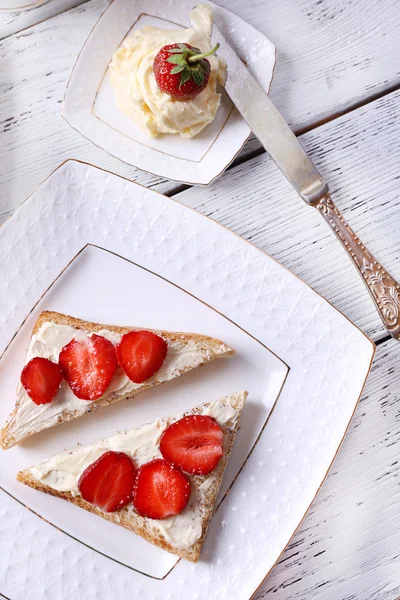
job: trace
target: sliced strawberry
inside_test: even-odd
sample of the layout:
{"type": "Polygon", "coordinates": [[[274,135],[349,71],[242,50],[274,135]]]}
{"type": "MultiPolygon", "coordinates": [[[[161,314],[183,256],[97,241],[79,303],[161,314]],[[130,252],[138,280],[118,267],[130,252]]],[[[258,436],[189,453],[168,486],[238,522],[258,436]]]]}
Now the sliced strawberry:
{"type": "Polygon", "coordinates": [[[39,405],[49,403],[53,400],[56,395],[62,380],[62,372],[59,365],[45,358],[39,357],[35,357],[28,362],[23,369],[21,375],[21,383],[29,396],[35,404],[39,405]]]}
{"type": "Polygon", "coordinates": [[[171,424],[163,433],[160,440],[160,450],[165,460],[191,474],[202,475],[208,474],[215,469],[220,458],[223,454],[223,432],[214,418],[204,415],[188,415],[171,424]]]}
{"type": "Polygon", "coordinates": [[[181,513],[187,504],[190,496],[190,482],[183,473],[162,459],[155,459],[141,466],[137,473],[133,498],[133,504],[137,511],[141,516],[153,519],[163,519],[169,516],[181,513]]]}
{"type": "Polygon", "coordinates": [[[167,354],[168,346],[163,338],[149,331],[133,331],[125,334],[116,348],[118,362],[130,380],[136,383],[142,383],[153,375],[159,370],[163,363],[167,354]]]}
{"type": "Polygon", "coordinates": [[[85,469],[80,477],[78,484],[79,489],[82,496],[85,500],[107,512],[112,512],[128,504],[132,499],[136,470],[133,462],[129,456],[122,452],[107,451],[103,454],[94,462],[85,469]]]}
{"type": "Polygon", "coordinates": [[[85,400],[95,400],[101,397],[107,389],[111,381],[117,367],[117,361],[114,347],[112,343],[104,337],[93,334],[79,341],[74,339],[62,348],[59,358],[59,363],[65,378],[69,384],[74,394],[79,398],[85,400]]]}

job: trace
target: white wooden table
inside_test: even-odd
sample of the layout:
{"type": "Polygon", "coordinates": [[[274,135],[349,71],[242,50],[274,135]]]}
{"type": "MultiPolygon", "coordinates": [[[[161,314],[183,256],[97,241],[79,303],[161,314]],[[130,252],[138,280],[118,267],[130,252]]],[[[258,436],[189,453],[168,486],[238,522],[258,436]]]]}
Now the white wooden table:
{"type": "MultiPolygon", "coordinates": [[[[107,4],[106,0],[53,0],[39,8],[17,14],[0,12],[0,222],[5,219],[57,165],[69,157],[81,159],[125,176],[167,194],[221,222],[286,265],[341,310],[377,343],[377,353],[373,369],[347,436],[328,477],[312,507],[282,558],[255,597],[282,600],[398,600],[400,593],[400,344],[387,337],[366,291],[333,235],[317,214],[300,201],[254,138],[249,141],[233,166],[208,189],[181,186],[123,164],[73,131],[60,116],[60,106],[69,74],[85,39],[107,4]]],[[[219,0],[262,31],[277,45],[278,59],[271,95],[329,182],[336,203],[379,260],[400,280],[400,0],[251,0],[219,0]]],[[[1,492],[0,504],[14,501],[1,492]]]]}

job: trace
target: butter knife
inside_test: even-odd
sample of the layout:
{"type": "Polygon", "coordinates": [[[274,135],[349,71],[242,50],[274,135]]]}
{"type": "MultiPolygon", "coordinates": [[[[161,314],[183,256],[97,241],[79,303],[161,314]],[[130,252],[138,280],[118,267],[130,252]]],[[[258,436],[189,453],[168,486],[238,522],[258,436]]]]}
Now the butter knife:
{"type": "Polygon", "coordinates": [[[253,77],[225,39],[215,22],[211,35],[213,45],[220,43],[218,55],[225,59],[229,71],[225,87],[226,91],[242,116],[268,153],[296,191],[307,204],[319,210],[347,252],[370,293],[382,321],[389,334],[395,339],[400,340],[400,285],[383,267],[361,241],[348,224],[331,198],[327,184],[321,174],[306,153],[297,138],[262,88],[253,77]]]}

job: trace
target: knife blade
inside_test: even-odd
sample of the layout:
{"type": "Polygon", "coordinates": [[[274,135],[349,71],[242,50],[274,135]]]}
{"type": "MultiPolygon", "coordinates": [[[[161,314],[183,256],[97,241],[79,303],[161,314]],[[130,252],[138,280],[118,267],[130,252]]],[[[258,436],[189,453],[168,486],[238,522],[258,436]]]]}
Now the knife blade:
{"type": "Polygon", "coordinates": [[[218,54],[227,61],[228,73],[225,89],[238,110],[282,172],[305,202],[317,209],[332,229],[362,278],[373,300],[384,325],[390,335],[395,339],[400,341],[400,284],[384,268],[361,241],[346,221],[330,196],[326,182],[304,150],[296,137],[262,88],[256,81],[222,35],[218,25],[214,22],[211,39],[214,45],[219,42],[218,54]]]}
{"type": "Polygon", "coordinates": [[[253,77],[227,41],[214,21],[211,39],[213,44],[219,43],[218,55],[226,61],[228,74],[225,89],[238,110],[255,135],[300,196],[309,204],[313,204],[328,192],[328,187],[321,174],[306,153],[298,140],[282,116],[262,88],[253,77]]]}

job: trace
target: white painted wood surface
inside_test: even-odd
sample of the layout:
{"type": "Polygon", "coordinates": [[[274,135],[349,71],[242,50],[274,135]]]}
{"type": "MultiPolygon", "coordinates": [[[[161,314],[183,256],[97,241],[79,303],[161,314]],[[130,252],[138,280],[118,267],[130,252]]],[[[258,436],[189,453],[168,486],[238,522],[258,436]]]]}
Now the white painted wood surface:
{"type": "MultiPolygon", "coordinates": [[[[251,139],[239,158],[239,162],[209,188],[190,188],[176,195],[179,200],[223,223],[285,264],[343,311],[379,344],[374,368],[347,437],[330,474],[307,517],[282,558],[257,595],[257,599],[274,597],[278,600],[397,600],[400,596],[400,498],[398,450],[400,422],[399,343],[385,340],[385,333],[364,288],[337,241],[315,211],[302,204],[265,154],[250,158],[261,151],[257,140],[251,139]]],[[[335,200],[357,232],[392,274],[400,280],[400,143],[400,54],[398,42],[400,31],[400,5],[398,0],[288,0],[272,1],[219,0],[266,34],[278,47],[277,67],[271,97],[297,132],[312,129],[301,140],[328,179],[335,200]]],[[[173,183],[142,172],[116,160],[69,128],[59,114],[67,81],[76,57],[91,29],[107,5],[107,0],[53,0],[36,10],[0,14],[0,222],[5,219],[60,162],[71,157],[85,160],[172,195],[183,189],[173,183]]]]}
{"type": "MultiPolygon", "coordinates": [[[[400,345],[391,340],[379,346],[371,375],[340,452],[327,479],[306,518],[278,564],[253,599],[257,600],[397,600],[400,596],[400,554],[399,547],[400,527],[398,513],[400,498],[400,460],[398,454],[400,439],[400,417],[397,367],[400,360],[400,345]]],[[[28,531],[36,516],[26,510],[19,526],[28,531]]],[[[0,496],[0,513],[5,514],[13,499],[3,492],[0,496]]],[[[67,600],[67,598],[52,598],[49,600],[67,600]]]]}
{"type": "MultiPolygon", "coordinates": [[[[364,286],[337,240],[319,214],[300,200],[269,157],[265,153],[228,170],[209,188],[192,188],[177,195],[177,199],[217,220],[264,250],[292,270],[340,309],[375,341],[386,334],[364,286]]],[[[395,92],[313,130],[300,138],[306,149],[328,181],[334,200],[362,239],[394,276],[400,281],[400,183],[398,167],[400,163],[400,146],[396,141],[400,136],[400,92],[395,92]]]]}
{"type": "MultiPolygon", "coordinates": [[[[87,0],[49,0],[51,1],[37,7],[32,7],[25,10],[0,10],[0,38],[2,39],[13,34],[68,10],[86,1],[87,0]]],[[[21,0],[21,5],[28,4],[25,0],[21,0]]],[[[4,0],[3,4],[8,6],[8,0],[4,0]]],[[[0,9],[3,7],[0,2],[0,9]]]]}
{"type": "MultiPolygon", "coordinates": [[[[400,20],[397,0],[382,0],[371,13],[370,0],[354,0],[350,3],[345,0],[281,0],[277,2],[258,0],[248,3],[238,0],[223,0],[222,3],[259,28],[274,41],[278,49],[277,69],[271,92],[272,98],[296,130],[311,126],[360,101],[399,84],[400,72],[396,34],[400,20]],[[371,15],[365,21],[364,14],[371,15]]],[[[0,162],[3,166],[0,175],[0,219],[4,219],[61,161],[72,157],[88,161],[165,192],[173,191],[175,185],[122,164],[69,128],[60,115],[60,108],[69,76],[79,51],[93,26],[107,5],[107,0],[90,0],[73,9],[0,41],[0,162]],[[40,139],[40,153],[36,144],[40,139]]],[[[244,153],[260,148],[254,139],[245,149],[244,153]]],[[[63,7],[68,0],[53,0],[47,5],[63,7]]],[[[26,14],[46,9],[45,5],[26,14]]]]}
{"type": "Polygon", "coordinates": [[[400,344],[393,339],[378,346],[373,368],[360,403],[338,456],[317,498],[296,535],[255,599],[273,600],[397,600],[400,596],[400,484],[400,461],[398,448],[400,441],[400,397],[399,382],[400,344]]]}

